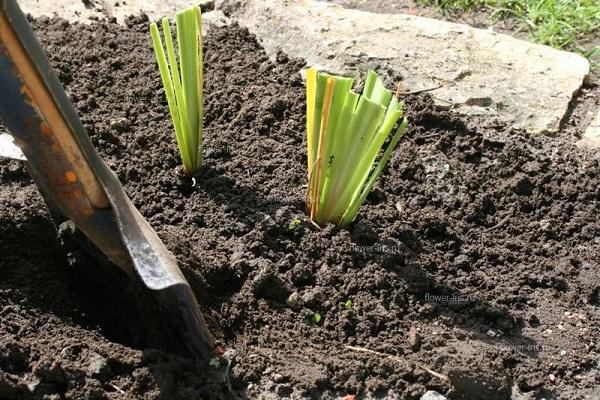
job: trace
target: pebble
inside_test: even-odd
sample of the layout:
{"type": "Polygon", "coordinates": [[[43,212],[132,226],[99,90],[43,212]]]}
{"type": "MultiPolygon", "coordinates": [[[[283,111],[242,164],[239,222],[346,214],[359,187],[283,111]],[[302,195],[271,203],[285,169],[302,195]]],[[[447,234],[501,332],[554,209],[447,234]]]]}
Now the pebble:
{"type": "Polygon", "coordinates": [[[95,377],[100,375],[104,373],[105,375],[108,371],[108,362],[106,358],[96,352],[92,352],[89,358],[89,361],[87,371],[89,375],[95,377]]]}
{"type": "Polygon", "coordinates": [[[431,390],[430,390],[421,396],[420,400],[447,400],[447,398],[443,395],[435,391],[431,390]]]}
{"type": "Polygon", "coordinates": [[[118,118],[110,121],[110,127],[118,132],[123,132],[128,131],[131,125],[130,121],[126,118],[118,118]]]}
{"type": "Polygon", "coordinates": [[[418,331],[415,327],[411,327],[408,334],[408,342],[410,346],[413,351],[417,351],[420,349],[421,345],[421,336],[418,331]]]}
{"type": "Polygon", "coordinates": [[[29,380],[25,381],[26,383],[27,388],[31,393],[35,392],[35,391],[41,382],[41,380],[34,376],[32,376],[29,380]]]}

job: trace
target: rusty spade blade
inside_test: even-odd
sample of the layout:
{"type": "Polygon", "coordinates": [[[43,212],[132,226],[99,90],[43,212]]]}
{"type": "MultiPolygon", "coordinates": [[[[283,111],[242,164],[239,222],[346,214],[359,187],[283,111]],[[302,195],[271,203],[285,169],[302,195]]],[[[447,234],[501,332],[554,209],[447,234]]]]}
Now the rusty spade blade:
{"type": "Polygon", "coordinates": [[[167,317],[181,332],[187,346],[196,357],[206,360],[213,356],[215,342],[208,330],[193,291],[178,267],[174,256],[168,251],[155,232],[131,202],[114,173],[107,167],[94,148],[73,106],[52,69],[21,10],[15,0],[0,0],[0,117],[27,159],[27,166],[48,205],[68,219],[103,253],[116,265],[133,277],[138,277],[156,296],[167,317]]]}

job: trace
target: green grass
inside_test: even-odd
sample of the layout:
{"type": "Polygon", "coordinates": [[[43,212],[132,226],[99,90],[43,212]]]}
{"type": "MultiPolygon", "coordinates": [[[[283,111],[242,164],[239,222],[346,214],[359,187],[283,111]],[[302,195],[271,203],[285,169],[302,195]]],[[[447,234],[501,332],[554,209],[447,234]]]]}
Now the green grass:
{"type": "Polygon", "coordinates": [[[511,17],[515,18],[520,24],[519,29],[528,31],[532,41],[561,49],[576,51],[585,56],[597,67],[600,62],[600,46],[586,46],[581,43],[600,33],[600,1],[596,0],[416,0],[422,4],[437,6],[446,13],[453,14],[460,11],[471,12],[475,10],[482,10],[490,12],[491,21],[511,17]]]}

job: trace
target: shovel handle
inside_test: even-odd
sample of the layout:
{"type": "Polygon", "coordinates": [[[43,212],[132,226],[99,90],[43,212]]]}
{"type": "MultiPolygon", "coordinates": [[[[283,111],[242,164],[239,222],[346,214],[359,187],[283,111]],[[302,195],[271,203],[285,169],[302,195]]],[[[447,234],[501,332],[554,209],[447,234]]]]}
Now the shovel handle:
{"type": "Polygon", "coordinates": [[[71,220],[80,231],[114,263],[132,276],[137,275],[146,287],[154,292],[166,315],[183,335],[186,344],[195,356],[207,360],[214,355],[215,341],[208,329],[194,293],[178,266],[175,258],[164,245],[156,233],[131,202],[117,178],[96,152],[77,114],[43,52],[28,23],[15,0],[0,0],[0,117],[15,139],[27,159],[27,166],[50,209],[71,220]]]}
{"type": "Polygon", "coordinates": [[[72,128],[65,115],[75,112],[34,35],[29,24],[14,1],[0,0],[0,94],[0,117],[27,159],[27,166],[48,205],[69,219],[117,265],[130,274],[134,271],[129,256],[113,221],[109,199],[86,158],[72,128]]]}
{"type": "Polygon", "coordinates": [[[63,158],[69,164],[62,177],[64,189],[74,196],[78,195],[79,186],[94,208],[109,208],[109,202],[101,186],[81,151],[47,86],[43,81],[32,59],[25,49],[25,45],[16,34],[4,10],[0,10],[0,38],[3,63],[10,62],[13,76],[16,83],[20,84],[21,103],[5,96],[4,101],[11,103],[13,107],[29,107],[38,112],[40,118],[37,126],[30,126],[40,135],[37,139],[30,135],[24,136],[15,131],[17,141],[23,147],[32,146],[27,141],[31,139],[42,140],[51,144],[47,149],[48,156],[56,159],[63,158]],[[74,185],[77,181],[80,185],[74,185]]]}

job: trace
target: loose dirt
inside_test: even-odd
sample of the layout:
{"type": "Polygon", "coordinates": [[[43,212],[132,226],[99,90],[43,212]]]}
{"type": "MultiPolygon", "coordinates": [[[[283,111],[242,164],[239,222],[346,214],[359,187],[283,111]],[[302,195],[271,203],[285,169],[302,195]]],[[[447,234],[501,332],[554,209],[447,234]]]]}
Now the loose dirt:
{"type": "Polygon", "coordinates": [[[417,399],[429,388],[448,395],[450,399],[510,399],[512,393],[526,393],[534,398],[581,399],[599,395],[598,351],[600,230],[598,219],[599,156],[577,149],[568,129],[555,137],[531,137],[492,121],[479,125],[437,109],[426,95],[405,98],[410,128],[350,230],[318,229],[307,221],[304,211],[306,164],[304,137],[304,89],[300,73],[303,62],[281,55],[270,61],[254,37],[239,27],[212,28],[205,42],[205,163],[195,186],[178,174],[179,157],[148,34],[147,17],[130,18],[126,27],[104,20],[88,26],[43,18],[32,23],[101,155],[118,176],[134,202],[175,256],[195,291],[216,337],[238,354],[230,369],[203,366],[175,353],[161,324],[140,323],[145,317],[129,307],[129,300],[107,281],[91,259],[75,249],[63,249],[37,190],[21,163],[0,160],[0,399],[71,399],[326,398],[358,396],[417,399]],[[293,219],[302,223],[290,230],[293,219]]]}

